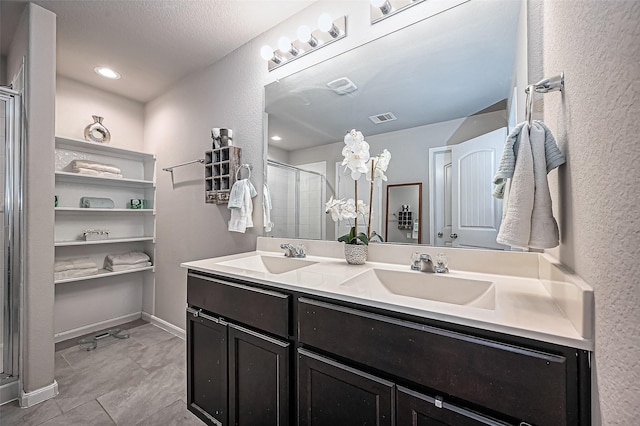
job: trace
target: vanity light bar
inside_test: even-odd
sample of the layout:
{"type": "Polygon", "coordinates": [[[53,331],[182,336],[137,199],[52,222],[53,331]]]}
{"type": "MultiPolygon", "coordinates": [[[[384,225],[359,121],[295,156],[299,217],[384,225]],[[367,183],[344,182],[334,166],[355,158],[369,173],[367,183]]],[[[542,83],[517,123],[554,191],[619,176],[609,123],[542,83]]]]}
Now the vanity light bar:
{"type": "Polygon", "coordinates": [[[268,63],[268,70],[271,71],[285,64],[330,44],[347,36],[346,21],[346,15],[332,20],[330,16],[323,14],[319,20],[319,28],[313,31],[307,26],[301,26],[298,30],[298,39],[291,41],[286,36],[280,37],[278,44],[278,49],[274,50],[267,45],[263,46],[261,50],[261,55],[268,63]]]}
{"type": "Polygon", "coordinates": [[[408,8],[426,0],[371,0],[370,12],[371,20],[371,24],[374,24],[408,8]]]}

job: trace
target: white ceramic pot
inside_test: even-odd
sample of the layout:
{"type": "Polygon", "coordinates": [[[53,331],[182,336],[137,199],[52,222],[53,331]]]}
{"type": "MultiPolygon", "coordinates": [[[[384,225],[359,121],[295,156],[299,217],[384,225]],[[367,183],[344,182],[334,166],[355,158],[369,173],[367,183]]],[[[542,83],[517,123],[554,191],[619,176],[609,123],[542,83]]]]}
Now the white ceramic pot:
{"type": "Polygon", "coordinates": [[[364,264],[366,262],[368,250],[368,246],[359,244],[345,244],[344,247],[345,259],[349,264],[360,265],[364,264]]]}

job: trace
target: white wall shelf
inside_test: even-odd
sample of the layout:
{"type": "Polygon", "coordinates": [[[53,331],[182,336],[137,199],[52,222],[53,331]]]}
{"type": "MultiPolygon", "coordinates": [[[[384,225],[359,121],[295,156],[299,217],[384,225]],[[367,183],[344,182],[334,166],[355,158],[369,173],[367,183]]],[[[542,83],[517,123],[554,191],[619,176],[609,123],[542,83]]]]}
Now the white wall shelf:
{"type": "Polygon", "coordinates": [[[100,269],[98,273],[94,275],[56,280],[54,282],[55,285],[62,284],[72,282],[84,281],[88,280],[99,279],[121,275],[130,274],[146,271],[153,271],[154,267],[152,266],[130,270],[113,272],[104,269],[100,269]]]}
{"type": "Polygon", "coordinates": [[[67,213],[72,214],[77,213],[81,214],[102,213],[115,213],[138,214],[151,213],[155,214],[155,209],[119,209],[87,208],[65,207],[58,207],[54,209],[56,213],[67,213]]]}
{"type": "Polygon", "coordinates": [[[57,241],[54,243],[55,247],[79,246],[88,245],[113,244],[121,243],[138,242],[154,242],[155,238],[152,236],[144,237],[122,238],[111,238],[103,240],[86,241],[82,240],[64,241],[57,241]]]}
{"type": "Polygon", "coordinates": [[[100,185],[106,185],[127,187],[150,188],[154,187],[155,183],[152,181],[136,179],[120,178],[116,178],[100,176],[87,175],[63,171],[55,171],[56,182],[65,182],[81,184],[100,185]]]}
{"type": "MultiPolygon", "coordinates": [[[[148,254],[154,266],[155,260],[156,211],[155,207],[156,185],[156,170],[155,155],[102,144],[61,137],[55,137],[55,194],[58,200],[57,207],[52,206],[55,215],[54,244],[56,261],[87,257],[94,261],[98,268],[102,268],[107,255],[140,251],[148,254]],[[70,172],[73,160],[89,160],[116,167],[121,170],[122,178],[87,175],[70,172]],[[80,207],[82,197],[108,198],[113,201],[114,209],[80,207]],[[85,241],[82,233],[89,229],[108,230],[111,238],[103,240],[85,241]],[[130,209],[132,199],[146,200],[145,209],[130,209]]],[[[155,266],[136,269],[116,272],[100,269],[98,274],[82,277],[52,280],[55,287],[55,335],[62,335],[73,330],[98,331],[103,325],[142,312],[154,316],[155,294],[155,266]]]]}

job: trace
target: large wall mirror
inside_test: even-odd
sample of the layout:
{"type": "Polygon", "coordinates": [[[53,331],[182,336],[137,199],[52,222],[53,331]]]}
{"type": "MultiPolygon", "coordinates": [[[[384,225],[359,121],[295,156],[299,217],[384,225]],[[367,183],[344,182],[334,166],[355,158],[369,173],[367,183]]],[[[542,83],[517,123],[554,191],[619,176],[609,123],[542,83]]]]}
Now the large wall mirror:
{"type": "MultiPolygon", "coordinates": [[[[522,2],[510,0],[476,1],[472,0],[265,86],[265,111],[268,118],[266,180],[271,196],[271,226],[265,228],[267,236],[335,240],[349,225],[335,222],[323,210],[328,197],[353,198],[353,182],[340,166],[344,135],[353,128],[360,130],[370,145],[372,156],[389,149],[392,158],[386,174],[388,180],[376,186],[373,199],[372,229],[383,236],[387,221],[387,186],[410,182],[421,183],[422,209],[419,213],[420,235],[410,241],[428,244],[503,249],[494,242],[501,216],[501,204],[491,197],[491,181],[499,160],[509,126],[514,124],[517,99],[518,76],[526,66],[526,53],[519,49],[527,28],[520,28],[522,2]],[[332,91],[326,83],[341,79],[347,86],[351,81],[356,88],[348,93],[332,91]]],[[[358,198],[368,200],[368,186],[363,179],[358,198]]]]}

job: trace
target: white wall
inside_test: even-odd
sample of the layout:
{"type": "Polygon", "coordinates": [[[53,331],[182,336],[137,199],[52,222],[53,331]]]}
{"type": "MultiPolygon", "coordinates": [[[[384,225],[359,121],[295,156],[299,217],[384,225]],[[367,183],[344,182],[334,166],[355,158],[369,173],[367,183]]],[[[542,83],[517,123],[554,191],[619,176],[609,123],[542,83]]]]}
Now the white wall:
{"type": "Polygon", "coordinates": [[[104,117],[103,125],[109,130],[111,137],[110,146],[122,147],[134,150],[143,150],[144,142],[144,107],[142,103],[100,90],[68,78],[58,76],[56,90],[56,116],[55,131],[56,136],[63,136],[75,139],[84,140],[84,128],[93,122],[92,115],[96,115],[104,117]]]}
{"type": "Polygon", "coordinates": [[[601,2],[597,1],[545,1],[531,5],[542,10],[542,25],[530,26],[530,31],[543,28],[540,34],[531,38],[540,42],[529,54],[541,51],[544,75],[549,76],[565,71],[566,84],[564,93],[544,94],[544,119],[554,133],[567,158],[567,164],[551,175],[550,183],[561,234],[561,245],[549,252],[576,272],[594,288],[596,306],[595,325],[596,329],[595,370],[597,379],[594,394],[596,415],[593,424],[618,425],[638,424],[640,416],[640,261],[640,141],[640,42],[640,1],[601,2]]]}
{"type": "MultiPolygon", "coordinates": [[[[52,178],[54,171],[54,126],[56,18],[54,14],[30,2],[22,14],[12,42],[7,60],[7,77],[11,81],[21,73],[23,58],[25,62],[24,120],[26,127],[26,183],[24,207],[25,211],[26,233],[23,237],[23,242],[26,246],[26,258],[24,264],[24,272],[21,340],[22,344],[21,376],[24,392],[30,392],[52,384],[54,380],[53,314],[54,296],[52,277],[54,254],[52,243],[54,216],[52,202],[54,194],[54,183],[52,178]]],[[[15,89],[22,89],[20,84],[15,89]]]]}
{"type": "Polygon", "coordinates": [[[244,234],[226,232],[229,213],[225,206],[208,205],[204,203],[203,169],[197,165],[176,169],[174,187],[167,172],[159,172],[157,194],[156,316],[182,328],[185,326],[186,274],[179,266],[180,262],[254,250],[256,238],[263,233],[261,205],[264,153],[263,112],[263,89],[264,85],[375,38],[464,1],[462,0],[439,0],[426,2],[413,7],[410,13],[404,13],[373,26],[369,23],[369,1],[322,1],[315,3],[284,23],[256,38],[201,72],[192,75],[177,83],[166,93],[146,105],[144,148],[157,154],[158,169],[182,162],[202,158],[204,151],[211,148],[210,129],[214,127],[228,127],[234,129],[234,143],[243,149],[242,161],[253,165],[253,181],[259,193],[254,214],[255,228],[244,234]],[[262,44],[274,45],[282,34],[294,39],[299,25],[305,23],[314,26],[319,14],[326,11],[334,16],[348,15],[348,37],[269,73],[265,61],[258,55],[262,44]]]}

